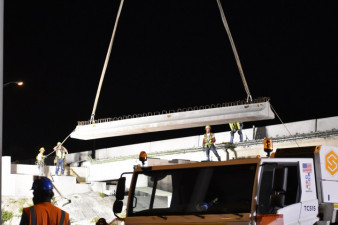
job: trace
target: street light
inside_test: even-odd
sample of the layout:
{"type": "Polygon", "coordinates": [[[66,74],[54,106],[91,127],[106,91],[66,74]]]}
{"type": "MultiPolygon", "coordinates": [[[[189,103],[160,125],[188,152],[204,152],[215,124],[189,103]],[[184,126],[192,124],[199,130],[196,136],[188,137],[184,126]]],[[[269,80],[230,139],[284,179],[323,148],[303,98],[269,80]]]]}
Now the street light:
{"type": "Polygon", "coordinates": [[[3,85],[3,87],[5,87],[11,84],[17,84],[19,86],[23,86],[24,82],[23,84],[23,81],[11,81],[13,82],[8,82],[3,85]]]}

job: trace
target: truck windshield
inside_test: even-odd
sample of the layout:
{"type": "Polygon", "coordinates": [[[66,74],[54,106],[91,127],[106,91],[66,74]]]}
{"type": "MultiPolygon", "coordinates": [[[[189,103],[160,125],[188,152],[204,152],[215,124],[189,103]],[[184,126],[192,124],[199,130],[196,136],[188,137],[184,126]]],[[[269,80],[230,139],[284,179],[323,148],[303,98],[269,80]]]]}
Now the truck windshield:
{"type": "Polygon", "coordinates": [[[252,199],[253,187],[256,170],[256,164],[245,164],[243,165],[232,165],[208,167],[191,168],[167,170],[155,171],[143,171],[135,174],[132,192],[129,199],[129,205],[128,216],[153,216],[168,215],[215,214],[238,213],[250,213],[252,199]]]}

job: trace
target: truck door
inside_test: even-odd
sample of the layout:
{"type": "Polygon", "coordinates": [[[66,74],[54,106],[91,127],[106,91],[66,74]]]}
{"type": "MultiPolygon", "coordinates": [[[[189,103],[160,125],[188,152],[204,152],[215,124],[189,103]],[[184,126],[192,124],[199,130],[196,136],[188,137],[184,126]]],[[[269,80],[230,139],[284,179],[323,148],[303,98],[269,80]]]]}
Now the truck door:
{"type": "Polygon", "coordinates": [[[299,162],[290,162],[286,163],[280,162],[272,162],[268,163],[266,162],[261,165],[257,203],[257,215],[281,214],[281,210],[283,210],[283,217],[284,225],[289,224],[299,224],[298,219],[299,221],[301,205],[300,201],[301,191],[299,169],[299,162]]]}

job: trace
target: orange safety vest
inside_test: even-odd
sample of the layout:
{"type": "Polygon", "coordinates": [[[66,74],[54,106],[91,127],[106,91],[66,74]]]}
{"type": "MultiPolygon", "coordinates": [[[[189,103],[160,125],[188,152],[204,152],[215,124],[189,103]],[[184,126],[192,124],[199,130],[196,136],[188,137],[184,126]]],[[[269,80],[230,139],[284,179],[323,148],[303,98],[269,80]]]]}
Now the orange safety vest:
{"type": "Polygon", "coordinates": [[[29,225],[66,225],[70,224],[69,218],[69,214],[50,203],[48,202],[43,202],[30,207],[28,207],[23,209],[25,213],[27,216],[29,223],[29,225]]]}

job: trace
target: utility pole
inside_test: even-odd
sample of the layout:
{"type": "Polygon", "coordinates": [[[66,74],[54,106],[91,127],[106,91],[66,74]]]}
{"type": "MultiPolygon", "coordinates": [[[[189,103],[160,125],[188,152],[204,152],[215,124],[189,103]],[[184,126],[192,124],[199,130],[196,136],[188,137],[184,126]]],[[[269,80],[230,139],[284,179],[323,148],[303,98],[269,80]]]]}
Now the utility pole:
{"type": "MultiPolygon", "coordinates": [[[[1,202],[2,200],[2,152],[3,148],[2,144],[3,126],[3,64],[4,62],[3,57],[4,47],[3,43],[4,35],[4,0],[0,0],[0,211],[2,212],[1,202]]],[[[0,213],[0,221],[2,221],[2,216],[0,213]]]]}

